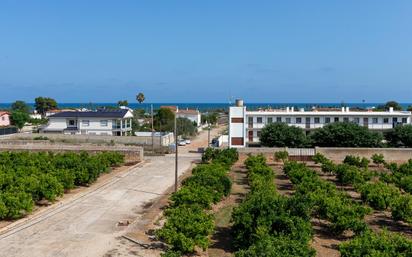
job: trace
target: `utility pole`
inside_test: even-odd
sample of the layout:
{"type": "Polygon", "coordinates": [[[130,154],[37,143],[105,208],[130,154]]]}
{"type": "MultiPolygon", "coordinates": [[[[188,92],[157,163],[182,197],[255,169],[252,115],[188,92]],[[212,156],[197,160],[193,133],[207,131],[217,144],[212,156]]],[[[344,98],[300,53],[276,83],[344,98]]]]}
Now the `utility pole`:
{"type": "Polygon", "coordinates": [[[153,108],[153,104],[151,104],[151,126],[152,134],[151,132],[152,140],[152,154],[154,154],[154,123],[153,108]]]}
{"type": "Polygon", "coordinates": [[[177,121],[176,114],[175,112],[174,123],[174,128],[175,146],[175,186],[174,191],[177,192],[178,182],[178,143],[177,136],[178,138],[177,129],[177,121]]]}
{"type": "Polygon", "coordinates": [[[207,147],[211,146],[210,145],[210,123],[208,123],[208,143],[207,147]]]}

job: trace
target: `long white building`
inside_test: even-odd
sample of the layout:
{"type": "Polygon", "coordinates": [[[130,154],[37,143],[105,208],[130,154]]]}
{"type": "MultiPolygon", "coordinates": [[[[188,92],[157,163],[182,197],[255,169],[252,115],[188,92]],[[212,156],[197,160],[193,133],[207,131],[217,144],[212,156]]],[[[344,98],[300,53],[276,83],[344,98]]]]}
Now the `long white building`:
{"type": "Polygon", "coordinates": [[[325,108],[314,109],[310,111],[306,111],[303,109],[296,110],[292,107],[288,107],[284,109],[271,109],[252,111],[248,111],[242,100],[236,100],[236,105],[229,108],[229,147],[245,147],[251,144],[258,144],[261,130],[266,124],[278,122],[286,123],[292,126],[296,126],[308,131],[322,127],[327,124],[337,122],[352,122],[376,131],[384,131],[392,129],[398,125],[407,124],[411,124],[411,112],[407,111],[394,111],[392,108],[388,111],[358,110],[352,110],[348,107],[343,107],[339,109],[325,108]]]}
{"type": "Polygon", "coordinates": [[[95,111],[69,111],[57,113],[48,117],[49,121],[45,127],[41,129],[41,132],[46,133],[56,133],[78,135],[78,134],[87,135],[98,135],[121,136],[131,135],[133,113],[127,109],[121,109],[119,110],[95,111]]]}

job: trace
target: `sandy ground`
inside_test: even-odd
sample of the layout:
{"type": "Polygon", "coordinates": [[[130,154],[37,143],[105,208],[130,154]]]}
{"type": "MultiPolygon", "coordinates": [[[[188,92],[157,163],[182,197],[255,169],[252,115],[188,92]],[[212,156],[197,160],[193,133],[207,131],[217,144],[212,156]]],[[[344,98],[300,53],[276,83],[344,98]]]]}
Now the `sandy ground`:
{"type": "MultiPolygon", "coordinates": [[[[133,222],[139,219],[144,211],[144,206],[163,195],[166,189],[174,184],[174,154],[156,157],[147,157],[142,167],[134,167],[109,179],[106,184],[100,187],[90,189],[91,191],[72,201],[50,209],[0,235],[0,256],[14,257],[36,256],[103,256],[113,250],[117,249],[121,256],[139,256],[139,253],[128,248],[135,245],[120,237],[125,233],[127,226],[119,225],[119,222],[133,222]]],[[[201,155],[195,152],[196,148],[207,146],[207,132],[203,132],[195,139],[191,145],[179,148],[180,152],[179,161],[179,175],[183,174],[191,166],[193,162],[199,160],[201,155]]],[[[216,134],[218,129],[212,131],[212,135],[216,134]]]]}

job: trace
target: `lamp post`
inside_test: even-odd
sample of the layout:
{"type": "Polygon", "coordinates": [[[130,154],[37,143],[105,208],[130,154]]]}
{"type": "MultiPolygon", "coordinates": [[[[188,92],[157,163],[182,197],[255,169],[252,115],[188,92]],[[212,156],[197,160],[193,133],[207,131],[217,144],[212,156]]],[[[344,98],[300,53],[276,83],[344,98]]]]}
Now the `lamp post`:
{"type": "Polygon", "coordinates": [[[207,147],[211,146],[210,145],[210,123],[208,123],[208,143],[207,147]]]}

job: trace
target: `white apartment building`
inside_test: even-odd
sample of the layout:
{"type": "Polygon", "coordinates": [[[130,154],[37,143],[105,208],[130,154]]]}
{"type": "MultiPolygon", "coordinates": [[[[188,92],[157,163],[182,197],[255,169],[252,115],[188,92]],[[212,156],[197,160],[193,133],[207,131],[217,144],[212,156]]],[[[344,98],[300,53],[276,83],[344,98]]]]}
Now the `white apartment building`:
{"type": "Polygon", "coordinates": [[[49,121],[47,125],[40,130],[42,133],[56,133],[78,135],[98,135],[121,136],[131,135],[132,129],[132,123],[133,113],[127,109],[119,109],[121,110],[76,111],[59,112],[48,117],[49,121]]]}
{"type": "Polygon", "coordinates": [[[267,124],[277,122],[282,122],[292,126],[296,126],[308,131],[322,127],[327,124],[337,122],[352,122],[376,131],[384,131],[392,129],[398,125],[407,124],[411,124],[411,112],[407,111],[394,111],[392,108],[388,111],[356,110],[352,110],[348,107],[343,107],[339,109],[325,108],[314,109],[310,111],[306,111],[303,109],[295,110],[292,106],[285,109],[272,109],[253,111],[248,111],[242,100],[236,100],[236,105],[229,108],[229,147],[245,147],[251,144],[259,143],[260,131],[267,124]]]}

